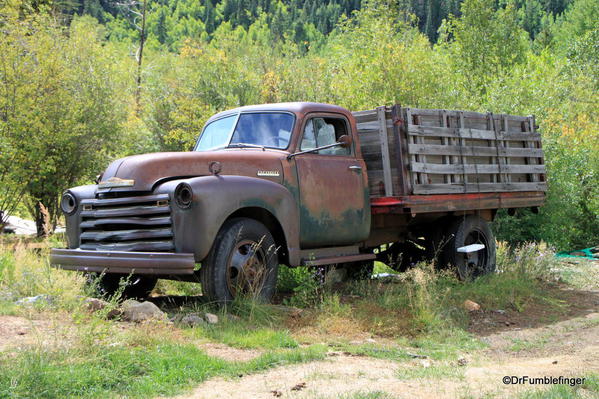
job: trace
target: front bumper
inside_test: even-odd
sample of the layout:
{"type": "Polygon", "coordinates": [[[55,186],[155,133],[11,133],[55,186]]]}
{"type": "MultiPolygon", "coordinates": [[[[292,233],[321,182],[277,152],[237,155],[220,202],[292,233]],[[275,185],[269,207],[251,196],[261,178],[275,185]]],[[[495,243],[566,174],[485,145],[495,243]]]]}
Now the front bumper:
{"type": "Polygon", "coordinates": [[[73,249],[60,249],[52,248],[50,255],[50,264],[57,268],[87,272],[98,272],[130,274],[130,273],[152,275],[188,275],[194,273],[195,264],[194,255],[190,253],[141,252],[101,251],[73,249]]]}

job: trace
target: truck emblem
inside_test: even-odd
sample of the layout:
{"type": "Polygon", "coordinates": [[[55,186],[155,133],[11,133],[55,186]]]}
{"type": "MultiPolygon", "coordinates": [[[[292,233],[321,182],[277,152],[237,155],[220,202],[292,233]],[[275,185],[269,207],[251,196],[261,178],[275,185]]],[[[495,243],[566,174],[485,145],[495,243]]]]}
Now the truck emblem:
{"type": "Polygon", "coordinates": [[[272,177],[277,177],[281,174],[278,173],[280,172],[276,170],[272,171],[257,171],[257,176],[272,177]]]}
{"type": "Polygon", "coordinates": [[[127,187],[134,186],[135,181],[132,179],[123,179],[116,177],[112,177],[107,180],[101,182],[98,184],[98,188],[124,187],[127,187]]]}

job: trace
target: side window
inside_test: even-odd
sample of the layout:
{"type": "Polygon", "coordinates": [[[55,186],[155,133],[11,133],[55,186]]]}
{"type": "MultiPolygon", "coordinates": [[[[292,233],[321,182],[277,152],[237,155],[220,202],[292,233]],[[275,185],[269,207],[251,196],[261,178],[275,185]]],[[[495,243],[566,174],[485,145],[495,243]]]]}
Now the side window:
{"type": "MultiPolygon", "coordinates": [[[[343,119],[335,118],[329,118],[317,117],[311,119],[306,123],[300,148],[301,151],[313,149],[318,147],[336,143],[341,136],[348,134],[346,124],[343,119]]],[[[318,151],[318,154],[333,155],[351,155],[351,148],[333,147],[318,151]]]]}

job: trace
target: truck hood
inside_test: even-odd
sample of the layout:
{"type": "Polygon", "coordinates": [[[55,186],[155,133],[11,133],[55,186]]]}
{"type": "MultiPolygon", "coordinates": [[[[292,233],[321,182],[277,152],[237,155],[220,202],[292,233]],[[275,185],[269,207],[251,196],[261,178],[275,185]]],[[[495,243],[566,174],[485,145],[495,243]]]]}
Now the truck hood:
{"type": "Polygon", "coordinates": [[[283,171],[281,161],[287,156],[286,152],[248,148],[242,149],[230,149],[206,152],[180,152],[152,153],[121,158],[111,163],[102,175],[100,184],[107,182],[114,187],[103,188],[99,187],[97,192],[140,191],[151,191],[158,182],[179,178],[186,178],[210,175],[209,165],[216,160],[221,166],[221,175],[234,175],[264,178],[281,184],[283,180],[283,171]]]}

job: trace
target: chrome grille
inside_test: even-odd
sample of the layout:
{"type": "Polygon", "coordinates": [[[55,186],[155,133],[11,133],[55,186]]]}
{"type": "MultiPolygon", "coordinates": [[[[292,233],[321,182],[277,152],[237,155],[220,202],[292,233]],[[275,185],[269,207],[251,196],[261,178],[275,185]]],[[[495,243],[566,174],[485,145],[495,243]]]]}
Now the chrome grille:
{"type": "Polygon", "coordinates": [[[147,252],[174,252],[172,221],[168,194],[82,200],[81,222],[80,227],[80,248],[86,250],[140,251],[147,252]]]}

